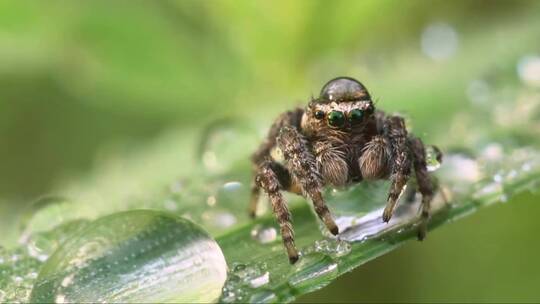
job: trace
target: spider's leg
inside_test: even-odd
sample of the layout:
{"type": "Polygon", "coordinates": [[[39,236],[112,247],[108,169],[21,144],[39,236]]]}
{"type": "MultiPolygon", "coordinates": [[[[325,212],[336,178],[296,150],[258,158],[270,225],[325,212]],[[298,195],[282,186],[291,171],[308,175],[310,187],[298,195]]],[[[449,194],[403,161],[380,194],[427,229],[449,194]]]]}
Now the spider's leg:
{"type": "Polygon", "coordinates": [[[390,177],[391,183],[390,190],[388,195],[387,204],[383,213],[383,221],[388,222],[392,216],[398,201],[409,179],[411,164],[409,147],[407,143],[407,132],[403,118],[396,116],[391,116],[386,119],[384,129],[385,136],[387,137],[391,147],[392,160],[391,163],[392,168],[390,177]]]}
{"type": "Polygon", "coordinates": [[[282,184],[287,182],[279,168],[277,163],[269,161],[266,161],[260,165],[259,171],[256,177],[256,182],[259,187],[262,188],[269,197],[271,202],[273,211],[280,226],[281,234],[290,262],[295,263],[298,259],[299,255],[294,243],[294,233],[291,221],[291,217],[285,200],[281,192],[282,188],[288,186],[282,184]]]}
{"type": "Polygon", "coordinates": [[[420,139],[410,135],[409,140],[409,144],[413,157],[413,164],[419,191],[422,195],[421,216],[422,218],[418,233],[418,239],[421,240],[425,238],[427,231],[427,225],[430,217],[431,201],[433,198],[435,190],[434,184],[427,170],[425,149],[424,145],[420,139]]]}
{"type": "Polygon", "coordinates": [[[286,112],[278,117],[271,127],[266,138],[259,147],[256,152],[252,155],[251,159],[253,166],[253,179],[251,187],[251,195],[249,207],[249,213],[251,217],[255,217],[260,194],[260,187],[256,181],[255,181],[258,170],[261,164],[266,161],[272,159],[271,155],[271,151],[276,145],[276,139],[281,128],[285,126],[299,126],[304,110],[300,108],[294,109],[296,110],[286,112]]]}
{"type": "Polygon", "coordinates": [[[249,207],[248,211],[251,218],[255,218],[256,216],[257,208],[260,197],[260,187],[256,181],[256,174],[255,172],[251,186],[251,193],[250,198],[249,207]]]}
{"type": "Polygon", "coordinates": [[[411,180],[407,186],[404,195],[405,202],[410,203],[414,203],[415,199],[416,199],[417,189],[418,186],[417,185],[416,180],[411,180]]]}
{"type": "Polygon", "coordinates": [[[277,143],[283,154],[288,168],[295,180],[301,187],[305,195],[311,199],[314,205],[314,208],[318,216],[323,222],[327,228],[332,234],[337,235],[339,230],[333,219],[321,193],[322,185],[321,178],[316,168],[316,162],[313,154],[308,147],[306,140],[302,134],[295,128],[287,127],[283,127],[279,135],[277,143]]]}

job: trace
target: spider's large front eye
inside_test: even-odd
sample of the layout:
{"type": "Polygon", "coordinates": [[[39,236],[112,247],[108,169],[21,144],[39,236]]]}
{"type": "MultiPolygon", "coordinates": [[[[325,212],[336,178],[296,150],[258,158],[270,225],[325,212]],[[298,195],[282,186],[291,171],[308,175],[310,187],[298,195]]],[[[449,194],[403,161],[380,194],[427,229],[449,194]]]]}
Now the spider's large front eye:
{"type": "Polygon", "coordinates": [[[371,102],[366,110],[365,110],[368,115],[370,115],[374,113],[375,109],[372,103],[371,102]]]}
{"type": "Polygon", "coordinates": [[[343,126],[345,122],[345,114],[344,116],[343,112],[337,111],[333,111],[329,113],[328,117],[328,121],[330,125],[336,127],[343,126]]]}
{"type": "Polygon", "coordinates": [[[349,120],[353,123],[361,122],[363,118],[364,114],[362,110],[358,109],[353,109],[353,110],[349,112],[349,120]]]}

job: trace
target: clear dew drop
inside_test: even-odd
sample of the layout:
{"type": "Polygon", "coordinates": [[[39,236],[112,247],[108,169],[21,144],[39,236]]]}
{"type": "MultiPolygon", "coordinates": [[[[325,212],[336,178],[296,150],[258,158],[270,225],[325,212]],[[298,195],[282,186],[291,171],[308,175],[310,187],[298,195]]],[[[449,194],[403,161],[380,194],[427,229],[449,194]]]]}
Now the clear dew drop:
{"type": "Polygon", "coordinates": [[[432,172],[440,168],[441,164],[439,160],[437,159],[439,155],[438,154],[436,150],[433,146],[427,146],[426,149],[426,159],[427,167],[428,171],[432,172]]]}
{"type": "Polygon", "coordinates": [[[170,199],[166,199],[163,204],[165,209],[169,211],[173,211],[173,212],[178,210],[178,206],[175,200],[168,198],[170,199]]]}
{"type": "Polygon", "coordinates": [[[252,278],[249,283],[249,285],[253,288],[258,288],[265,285],[269,283],[269,272],[264,272],[264,273],[257,277],[252,278]]]}
{"type": "Polygon", "coordinates": [[[242,188],[243,186],[244,185],[240,182],[236,181],[229,181],[231,182],[226,182],[223,186],[223,190],[231,192],[236,191],[242,188]]]}
{"type": "Polygon", "coordinates": [[[271,243],[277,240],[277,230],[273,227],[267,227],[260,225],[256,225],[251,231],[251,237],[255,240],[262,244],[266,244],[271,243]]]}
{"type": "Polygon", "coordinates": [[[263,291],[252,295],[249,301],[251,303],[276,303],[278,299],[277,298],[276,294],[270,291],[263,291]]]}
{"type": "Polygon", "coordinates": [[[72,236],[48,259],[40,273],[31,295],[31,302],[92,302],[98,299],[102,302],[211,302],[218,298],[226,278],[226,262],[218,245],[200,228],[187,220],[162,212],[146,210],[138,210],[118,213],[100,219],[90,224],[87,228],[72,236]]]}
{"type": "Polygon", "coordinates": [[[472,184],[477,182],[482,178],[483,174],[477,161],[469,156],[461,154],[452,154],[445,156],[445,160],[441,166],[440,173],[441,182],[452,186],[452,192],[463,193],[469,191],[472,184]]]}
{"type": "Polygon", "coordinates": [[[251,146],[255,144],[257,140],[255,132],[235,121],[217,121],[207,127],[201,141],[200,152],[201,161],[205,169],[209,172],[218,174],[225,172],[233,166],[236,161],[243,159],[246,155],[237,147],[251,146]]]}
{"type": "MultiPolygon", "coordinates": [[[[252,293],[253,290],[261,288],[267,285],[270,281],[270,274],[265,263],[250,264],[234,263],[228,275],[227,281],[222,291],[222,295],[220,302],[228,303],[237,302],[244,302],[248,300],[248,293],[252,293]]],[[[261,293],[265,293],[265,291],[261,291],[261,293]]],[[[254,293],[258,295],[258,292],[254,293]]]]}
{"type": "Polygon", "coordinates": [[[497,162],[502,160],[504,156],[504,151],[502,145],[498,143],[490,143],[483,148],[481,152],[481,156],[483,160],[493,162],[497,162]]]}
{"type": "Polygon", "coordinates": [[[344,256],[350,253],[351,249],[351,244],[343,240],[329,238],[325,239],[316,241],[313,245],[308,247],[302,251],[303,256],[304,255],[310,254],[315,252],[324,254],[333,257],[339,257],[344,256]]]}
{"type": "Polygon", "coordinates": [[[518,75],[522,82],[528,85],[533,86],[540,86],[540,55],[529,55],[522,57],[519,61],[517,65],[517,71],[518,75]]]}
{"type": "Polygon", "coordinates": [[[288,281],[292,288],[299,291],[308,292],[318,289],[330,283],[338,274],[338,265],[329,257],[320,253],[314,253],[303,256],[295,266],[299,270],[291,276],[288,281]]]}
{"type": "Polygon", "coordinates": [[[421,37],[421,50],[427,57],[438,61],[447,59],[453,56],[457,51],[459,43],[458,34],[452,26],[446,23],[434,23],[427,26],[423,31],[421,37]]]}
{"type": "Polygon", "coordinates": [[[484,105],[488,104],[491,96],[491,89],[489,85],[486,81],[481,79],[477,79],[470,82],[467,88],[466,93],[467,97],[473,104],[478,105],[484,105]]]}
{"type": "Polygon", "coordinates": [[[207,226],[217,228],[228,228],[236,224],[237,220],[235,216],[231,213],[227,211],[221,210],[209,210],[204,212],[201,216],[204,222],[204,226],[207,226]]]}

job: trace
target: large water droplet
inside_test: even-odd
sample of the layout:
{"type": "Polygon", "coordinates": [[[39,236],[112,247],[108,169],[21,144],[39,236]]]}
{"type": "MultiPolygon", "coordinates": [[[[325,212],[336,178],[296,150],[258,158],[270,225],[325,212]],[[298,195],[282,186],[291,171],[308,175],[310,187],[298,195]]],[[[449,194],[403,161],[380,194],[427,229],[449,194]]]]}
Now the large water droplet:
{"type": "Polygon", "coordinates": [[[31,302],[207,302],[216,300],[219,296],[226,277],[226,264],[220,248],[201,228],[186,220],[161,212],[145,210],[118,213],[99,219],[66,241],[47,261],[40,274],[31,296],[31,302]]]}

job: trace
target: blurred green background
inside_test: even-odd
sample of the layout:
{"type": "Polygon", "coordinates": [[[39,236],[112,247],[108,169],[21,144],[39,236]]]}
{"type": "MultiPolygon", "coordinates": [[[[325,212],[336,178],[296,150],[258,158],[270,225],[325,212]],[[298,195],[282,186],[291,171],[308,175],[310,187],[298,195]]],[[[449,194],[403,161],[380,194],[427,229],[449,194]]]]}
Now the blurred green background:
{"type": "MultiPolygon", "coordinates": [[[[524,86],[530,94],[538,93],[540,79],[540,1],[278,1],[232,1],[0,1],[0,229],[14,225],[21,211],[39,196],[55,191],[68,181],[83,178],[96,167],[96,163],[114,153],[117,157],[153,144],[155,139],[174,129],[181,135],[216,119],[233,116],[258,122],[263,130],[280,111],[303,103],[329,79],[341,75],[353,76],[364,82],[384,110],[404,112],[410,119],[416,134],[441,146],[461,135],[449,131],[449,125],[459,113],[480,107],[495,107],[524,86]],[[524,70],[524,62],[534,65],[524,70]]],[[[370,302],[467,301],[540,301],[540,243],[535,233],[540,230],[538,194],[527,194],[435,231],[424,243],[411,243],[339,279],[328,287],[298,300],[323,302],[364,301],[370,302]]]]}

